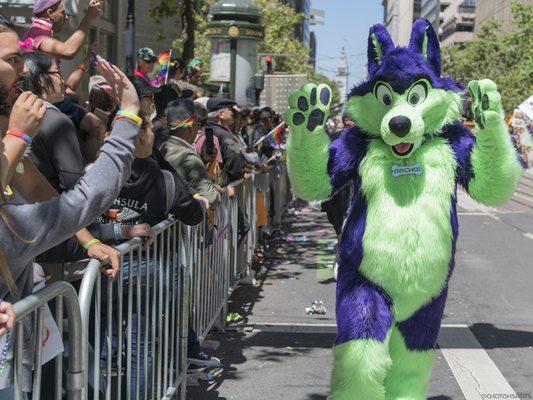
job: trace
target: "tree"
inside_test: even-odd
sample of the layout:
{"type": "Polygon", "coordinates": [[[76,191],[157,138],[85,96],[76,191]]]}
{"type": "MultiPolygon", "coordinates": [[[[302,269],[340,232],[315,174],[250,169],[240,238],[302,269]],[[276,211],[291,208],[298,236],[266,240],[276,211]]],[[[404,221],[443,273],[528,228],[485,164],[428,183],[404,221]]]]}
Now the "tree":
{"type": "Polygon", "coordinates": [[[524,4],[513,2],[511,6],[514,26],[510,31],[503,31],[500,25],[494,21],[488,22],[482,26],[480,31],[472,41],[456,45],[443,49],[443,72],[466,85],[470,80],[486,78],[492,79],[496,83],[501,94],[504,110],[509,113],[533,93],[533,54],[531,50],[533,46],[533,6],[529,4],[524,4]]]}
{"type": "MultiPolygon", "coordinates": [[[[179,52],[184,59],[190,59],[194,57],[195,51],[195,32],[196,24],[194,0],[185,0],[181,1],[171,0],[159,0],[158,4],[149,10],[148,15],[156,24],[162,24],[165,19],[176,17],[175,25],[180,32],[179,38],[173,41],[173,45],[179,52]]],[[[159,30],[156,34],[156,40],[162,40],[166,38],[159,30]]]]}

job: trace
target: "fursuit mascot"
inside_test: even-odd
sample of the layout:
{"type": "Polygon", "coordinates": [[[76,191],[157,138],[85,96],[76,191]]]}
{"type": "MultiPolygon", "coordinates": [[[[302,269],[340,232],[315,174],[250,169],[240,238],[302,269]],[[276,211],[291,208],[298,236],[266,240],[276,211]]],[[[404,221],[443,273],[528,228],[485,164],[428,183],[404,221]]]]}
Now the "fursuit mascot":
{"type": "Polygon", "coordinates": [[[500,205],[509,199],[521,174],[521,168],[505,124],[500,95],[495,84],[487,79],[469,82],[469,87],[476,124],[476,136],[472,135],[460,122],[464,99],[462,87],[449,77],[442,77],[440,47],[435,31],[426,19],[418,19],[413,26],[408,47],[395,46],[384,26],[375,24],[370,30],[368,44],[368,79],[351,90],[345,108],[357,126],[344,131],[338,140],[331,143],[324,129],[332,94],[328,86],[308,83],[289,97],[290,107],[284,117],[291,130],[287,143],[287,156],[289,175],[295,193],[305,200],[324,200],[351,182],[354,186],[354,196],[343,228],[338,255],[339,262],[336,307],[338,333],[334,347],[334,362],[329,400],[425,400],[435,354],[435,348],[446,300],[449,280],[454,268],[454,256],[458,230],[457,209],[457,185],[461,186],[472,198],[486,205],[500,205]]]}

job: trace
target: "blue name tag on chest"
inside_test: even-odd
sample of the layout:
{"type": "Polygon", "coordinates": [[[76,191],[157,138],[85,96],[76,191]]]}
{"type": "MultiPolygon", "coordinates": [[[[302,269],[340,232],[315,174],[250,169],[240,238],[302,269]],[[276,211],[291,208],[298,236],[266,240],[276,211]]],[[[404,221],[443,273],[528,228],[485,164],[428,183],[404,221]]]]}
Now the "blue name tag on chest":
{"type": "Polygon", "coordinates": [[[393,177],[397,177],[407,175],[412,175],[421,176],[423,173],[423,169],[421,163],[417,163],[413,165],[406,165],[402,166],[394,165],[392,167],[392,173],[393,177]]]}

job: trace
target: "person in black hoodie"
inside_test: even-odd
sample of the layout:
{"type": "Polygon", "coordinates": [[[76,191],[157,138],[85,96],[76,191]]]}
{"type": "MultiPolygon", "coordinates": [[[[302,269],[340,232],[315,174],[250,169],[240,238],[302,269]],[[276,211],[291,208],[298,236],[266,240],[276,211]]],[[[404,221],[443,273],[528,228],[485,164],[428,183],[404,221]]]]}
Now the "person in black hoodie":
{"type": "MultiPolygon", "coordinates": [[[[105,214],[101,215],[98,222],[90,227],[95,236],[116,242],[125,239],[120,233],[125,229],[148,225],[153,226],[164,220],[170,214],[186,225],[197,225],[203,220],[204,210],[201,202],[192,197],[191,191],[186,183],[176,174],[161,169],[156,161],[151,158],[154,135],[152,124],[144,118],[142,129],[136,143],[135,153],[136,157],[133,162],[131,175],[114,203],[105,214]]],[[[141,318],[141,326],[144,327],[144,315],[138,315],[135,311],[132,315],[131,333],[132,343],[132,369],[135,370],[137,363],[144,366],[144,351],[139,352],[141,358],[137,359],[137,346],[147,346],[151,348],[150,338],[144,336],[142,329],[137,336],[137,320],[141,318]],[[138,335],[141,340],[137,342],[138,335]]],[[[123,296],[127,296],[129,289],[129,277],[130,273],[146,276],[155,265],[143,260],[140,266],[140,271],[136,272],[140,265],[135,261],[131,266],[127,260],[123,264],[123,279],[124,285],[123,296]]],[[[139,389],[142,394],[145,385],[150,386],[151,376],[145,377],[141,367],[139,389]]],[[[134,398],[137,384],[135,375],[131,380],[132,398],[134,398]]],[[[120,328],[116,326],[113,330],[113,344],[117,343],[116,338],[120,328]]],[[[150,372],[152,361],[152,355],[149,349],[147,362],[150,372]]],[[[153,233],[147,231],[148,244],[153,241],[153,233]]],[[[102,356],[107,357],[107,347],[104,347],[102,356]]],[[[107,319],[104,314],[101,319],[104,326],[107,319]]],[[[145,293],[147,288],[143,287],[140,292],[145,293]]],[[[123,327],[122,334],[125,334],[127,328],[123,327]]],[[[105,314],[107,310],[103,309],[101,313],[105,314]]],[[[104,292],[103,305],[106,300],[104,292]]],[[[141,280],[146,283],[145,279],[141,280]]]]}
{"type": "Polygon", "coordinates": [[[106,214],[101,216],[99,221],[103,224],[118,223],[125,225],[131,225],[141,223],[146,223],[153,226],[164,220],[170,214],[187,225],[197,225],[202,221],[204,212],[202,203],[193,198],[193,192],[188,184],[177,174],[162,170],[156,161],[151,157],[154,138],[153,126],[150,121],[145,121],[136,147],[135,158],[132,165],[132,173],[126,184],[121,191],[119,196],[106,214]]]}

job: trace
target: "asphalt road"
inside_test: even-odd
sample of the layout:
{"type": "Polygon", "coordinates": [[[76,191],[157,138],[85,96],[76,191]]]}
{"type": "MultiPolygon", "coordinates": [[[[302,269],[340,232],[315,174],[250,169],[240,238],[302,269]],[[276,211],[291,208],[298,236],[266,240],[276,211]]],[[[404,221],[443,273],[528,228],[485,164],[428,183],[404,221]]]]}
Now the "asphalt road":
{"type": "MultiPolygon", "coordinates": [[[[464,193],[459,193],[460,233],[456,258],[456,269],[451,281],[449,296],[439,342],[440,347],[431,380],[428,400],[525,399],[533,399],[533,171],[524,176],[515,197],[506,205],[498,209],[483,207],[470,200],[464,193]]],[[[335,282],[330,279],[333,257],[329,248],[334,241],[333,233],[323,213],[305,209],[285,219],[286,231],[279,245],[283,258],[264,265],[259,286],[240,286],[234,294],[230,307],[248,318],[248,327],[213,336],[222,343],[216,354],[223,359],[224,368],[214,372],[216,379],[189,390],[188,398],[196,400],[222,399],[249,400],[311,400],[326,399],[332,362],[331,346],[335,338],[335,282]],[[307,315],[304,309],[314,300],[322,300],[327,310],[325,315],[307,315]]]]}

